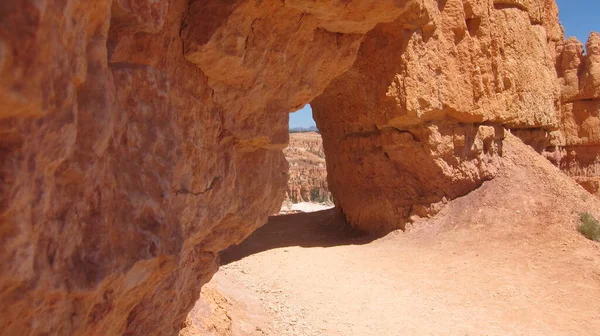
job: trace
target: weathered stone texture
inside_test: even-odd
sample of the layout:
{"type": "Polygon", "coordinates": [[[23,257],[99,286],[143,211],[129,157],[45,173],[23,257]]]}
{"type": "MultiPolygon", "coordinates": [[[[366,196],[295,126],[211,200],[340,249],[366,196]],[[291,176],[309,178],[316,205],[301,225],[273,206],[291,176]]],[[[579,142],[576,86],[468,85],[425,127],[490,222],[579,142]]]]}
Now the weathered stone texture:
{"type": "Polygon", "coordinates": [[[200,287],[216,269],[216,253],[232,241],[242,239],[247,232],[228,228],[244,218],[248,232],[262,223],[267,213],[280,207],[275,197],[282,197],[287,166],[280,151],[258,148],[242,151],[236,149],[235,136],[223,137],[226,117],[223,108],[212,101],[205,75],[183,57],[179,26],[188,4],[183,1],[161,2],[146,1],[44,2],[17,1],[2,4],[2,18],[8,17],[12,24],[2,26],[1,37],[4,52],[1,93],[15,97],[12,104],[2,106],[2,226],[0,299],[3,303],[0,323],[7,334],[173,334],[196,299],[200,287]],[[260,206],[261,211],[239,205],[242,199],[260,206]],[[28,110],[27,114],[10,115],[19,108],[28,110]],[[245,178],[237,178],[230,172],[240,172],[245,178]],[[25,45],[30,51],[19,55],[25,45]],[[273,170],[262,171],[263,164],[273,170]]]}
{"type": "Polygon", "coordinates": [[[217,252],[247,236],[279,208],[284,195],[288,166],[281,151],[286,145],[288,112],[312,100],[335,77],[351,67],[364,34],[379,22],[392,21],[406,11],[413,1],[358,1],[344,6],[335,1],[161,1],[139,0],[47,1],[18,0],[0,2],[0,246],[0,326],[5,334],[44,335],[162,335],[175,334],[197,298],[201,285],[209,279],[217,267],[217,252]]]}
{"type": "Polygon", "coordinates": [[[417,28],[401,21],[380,24],[366,36],[354,66],[343,75],[336,78],[312,104],[318,127],[322,132],[328,161],[329,181],[336,201],[351,223],[364,229],[385,231],[404,227],[406,219],[412,214],[423,215],[435,212],[439,202],[466,194],[494,175],[498,167],[495,157],[502,154],[503,128],[540,131],[545,134],[557,129],[560,115],[560,87],[557,82],[554,47],[561,37],[554,1],[477,1],[449,0],[440,5],[437,1],[424,1],[424,8],[430,20],[417,28]]]}

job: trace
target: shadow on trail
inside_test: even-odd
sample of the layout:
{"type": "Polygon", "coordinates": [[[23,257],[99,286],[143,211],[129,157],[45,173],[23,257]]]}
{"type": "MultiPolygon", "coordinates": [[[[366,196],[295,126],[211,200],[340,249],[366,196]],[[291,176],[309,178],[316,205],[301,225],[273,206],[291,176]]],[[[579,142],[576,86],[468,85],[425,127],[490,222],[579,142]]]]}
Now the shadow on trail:
{"type": "Polygon", "coordinates": [[[306,247],[328,247],[344,245],[363,245],[371,242],[379,237],[366,234],[351,227],[336,208],[317,212],[275,216],[270,217],[267,223],[238,245],[231,246],[221,253],[221,265],[226,265],[232,262],[240,260],[251,255],[272,249],[295,246],[306,247]]]}

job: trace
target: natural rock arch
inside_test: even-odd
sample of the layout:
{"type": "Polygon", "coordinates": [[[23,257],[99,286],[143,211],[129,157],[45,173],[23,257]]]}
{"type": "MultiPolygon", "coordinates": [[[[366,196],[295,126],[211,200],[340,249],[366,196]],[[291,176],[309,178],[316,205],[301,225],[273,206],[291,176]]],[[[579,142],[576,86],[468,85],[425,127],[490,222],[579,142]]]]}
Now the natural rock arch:
{"type": "Polygon", "coordinates": [[[281,152],[287,141],[287,113],[312,101],[330,165],[330,183],[337,202],[351,223],[364,229],[386,231],[403,226],[407,216],[436,210],[434,203],[466,193],[495,174],[494,156],[499,155],[504,127],[533,130],[522,133],[535,140],[558,127],[561,103],[554,50],[563,41],[553,1],[389,0],[333,1],[290,0],[168,1],[133,0],[53,1],[17,0],[0,4],[0,153],[1,171],[0,325],[7,334],[100,334],[155,335],[176,334],[203,285],[217,269],[217,253],[247,236],[281,205],[288,167],[281,152]],[[369,202],[363,210],[353,203],[357,192],[369,202]],[[538,79],[544,82],[528,91],[523,88],[538,79]]]}

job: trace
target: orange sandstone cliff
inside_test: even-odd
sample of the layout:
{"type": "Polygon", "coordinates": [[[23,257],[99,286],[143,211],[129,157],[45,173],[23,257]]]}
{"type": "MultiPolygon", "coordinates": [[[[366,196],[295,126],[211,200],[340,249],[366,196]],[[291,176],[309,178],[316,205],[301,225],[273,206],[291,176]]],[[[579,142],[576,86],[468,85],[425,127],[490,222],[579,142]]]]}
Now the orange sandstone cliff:
{"type": "Polygon", "coordinates": [[[254,0],[98,0],[84,1],[14,0],[0,3],[0,328],[8,335],[176,335],[204,284],[216,270],[218,252],[246,237],[278,210],[285,193],[288,165],[282,153],[288,142],[288,113],[312,101],[328,161],[329,183],[337,203],[351,224],[373,232],[402,228],[409,216],[433,213],[441,202],[466,194],[496,174],[505,132],[514,132],[530,144],[543,143],[541,151],[555,150],[558,164],[586,185],[597,185],[598,149],[598,35],[591,36],[585,57],[576,41],[563,41],[554,0],[358,0],[352,1],[254,0]]]}
{"type": "Polygon", "coordinates": [[[421,26],[416,27],[399,19],[393,22],[380,24],[366,36],[353,66],[349,71],[333,80],[325,92],[312,103],[317,125],[322,132],[328,163],[330,186],[336,201],[352,224],[368,230],[387,231],[404,226],[410,216],[434,213],[439,203],[464,195],[495,175],[499,166],[496,158],[502,155],[502,140],[506,131],[513,130],[517,133],[558,131],[560,116],[560,88],[555,67],[556,45],[562,42],[562,32],[557,20],[557,9],[554,1],[473,1],[449,0],[442,6],[436,1],[424,1],[421,26]]]}

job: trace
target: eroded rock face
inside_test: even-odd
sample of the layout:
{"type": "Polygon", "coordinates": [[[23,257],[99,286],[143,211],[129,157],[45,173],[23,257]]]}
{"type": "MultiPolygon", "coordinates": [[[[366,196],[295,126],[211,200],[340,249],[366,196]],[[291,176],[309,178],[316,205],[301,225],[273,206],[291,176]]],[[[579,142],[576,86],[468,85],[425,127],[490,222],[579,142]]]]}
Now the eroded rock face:
{"type": "MultiPolygon", "coordinates": [[[[0,2],[0,292],[0,326],[5,334],[45,335],[176,335],[201,288],[217,268],[217,252],[242,240],[278,209],[284,196],[288,167],[282,152],[288,140],[288,113],[317,98],[315,108],[329,162],[330,184],[339,205],[353,224],[376,232],[402,227],[408,215],[432,213],[438,202],[465,194],[496,174],[505,128],[524,130],[534,138],[559,129],[560,89],[555,66],[555,47],[562,41],[553,0],[502,1],[364,0],[356,1],[252,0],[103,0],[81,1],[16,0],[0,2]],[[354,198],[366,199],[360,207],[354,198]]],[[[564,132],[574,139],[592,138],[597,82],[595,51],[585,58],[565,52],[564,82],[573,106],[573,117],[590,110],[589,122],[574,121],[564,132]],[[581,110],[577,104],[592,104],[581,110]]]]}
{"type": "Polygon", "coordinates": [[[437,1],[424,1],[425,16],[432,19],[417,28],[400,20],[380,24],[366,36],[354,65],[348,72],[336,78],[312,104],[317,124],[323,135],[328,161],[330,185],[336,201],[352,224],[367,230],[387,231],[404,227],[409,216],[436,213],[437,203],[466,194],[494,175],[498,167],[496,157],[501,154],[504,128],[514,129],[527,133],[528,129],[546,133],[557,129],[560,115],[560,91],[554,64],[556,44],[562,37],[557,18],[557,9],[553,1],[484,1],[449,0],[440,5],[437,1]]]}
{"type": "MultiPolygon", "coordinates": [[[[278,210],[279,202],[271,197],[282,197],[287,165],[280,151],[258,146],[249,148],[238,145],[234,127],[226,128],[233,117],[212,100],[207,77],[194,65],[184,59],[179,25],[188,5],[185,1],[158,2],[148,1],[43,2],[17,1],[2,4],[2,30],[3,59],[1,91],[13,104],[2,106],[2,231],[3,244],[0,289],[2,312],[0,324],[7,334],[174,334],[196,299],[200,287],[217,268],[216,253],[231,241],[244,238],[244,230],[230,230],[243,219],[248,231],[261,224],[269,210],[278,210]],[[265,172],[260,166],[273,167],[265,172]]],[[[285,135],[279,142],[284,147],[285,135]]]]}
{"type": "Polygon", "coordinates": [[[574,38],[570,38],[557,48],[557,67],[562,87],[562,117],[561,130],[565,136],[564,146],[561,153],[555,160],[562,170],[574,178],[587,190],[600,197],[600,33],[591,33],[586,46],[587,53],[584,53],[582,44],[574,38]]]}
{"type": "Polygon", "coordinates": [[[288,113],[319,95],[331,79],[347,70],[353,64],[363,36],[379,22],[389,22],[404,14],[410,20],[415,1],[365,0],[343,5],[336,1],[153,1],[147,0],[41,1],[19,0],[0,3],[0,177],[1,263],[0,270],[0,326],[5,334],[58,335],[175,335],[196,300],[201,286],[217,269],[216,253],[244,238],[278,210],[284,195],[288,167],[281,150],[286,146],[288,113]]]}

